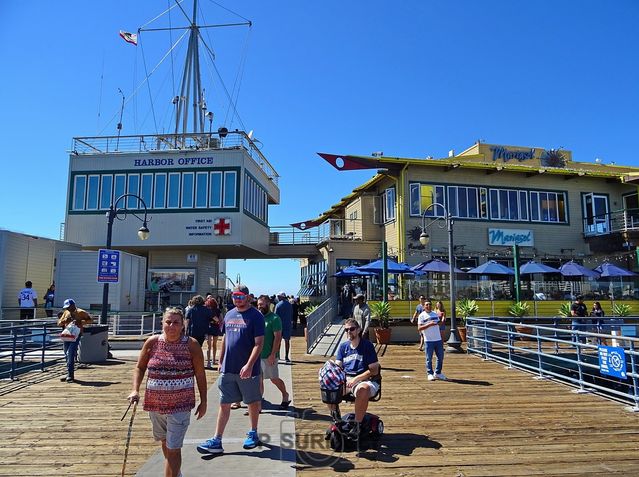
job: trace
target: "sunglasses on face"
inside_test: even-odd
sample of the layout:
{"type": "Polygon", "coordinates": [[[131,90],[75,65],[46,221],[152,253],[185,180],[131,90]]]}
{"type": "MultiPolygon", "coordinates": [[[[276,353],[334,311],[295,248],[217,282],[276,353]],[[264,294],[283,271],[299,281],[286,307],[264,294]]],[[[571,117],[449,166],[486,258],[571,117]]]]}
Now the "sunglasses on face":
{"type": "Polygon", "coordinates": [[[244,300],[247,298],[247,294],[235,293],[233,295],[232,293],[232,298],[236,300],[244,300]]]}
{"type": "Polygon", "coordinates": [[[424,306],[432,306],[432,304],[430,303],[425,303],[424,306]]]}
{"type": "Polygon", "coordinates": [[[349,327],[351,328],[345,328],[343,329],[347,332],[352,332],[357,330],[359,328],[353,327],[349,327]]]}

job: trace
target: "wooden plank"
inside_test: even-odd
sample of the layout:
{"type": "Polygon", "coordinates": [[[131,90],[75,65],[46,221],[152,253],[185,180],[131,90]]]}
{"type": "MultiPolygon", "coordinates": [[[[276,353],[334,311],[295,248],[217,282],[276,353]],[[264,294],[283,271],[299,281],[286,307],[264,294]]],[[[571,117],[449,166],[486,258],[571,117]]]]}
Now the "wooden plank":
{"type": "MultiPolygon", "coordinates": [[[[376,446],[361,452],[344,452],[338,455],[318,440],[328,426],[327,412],[319,397],[317,371],[323,360],[308,356],[295,363],[293,376],[296,408],[305,410],[296,421],[298,449],[298,475],[321,476],[347,471],[349,476],[370,475],[420,475],[499,476],[532,475],[606,475],[616,472],[639,476],[639,416],[625,410],[625,406],[594,395],[576,395],[571,387],[550,381],[536,381],[530,373],[505,369],[502,364],[483,361],[474,356],[446,354],[444,372],[451,379],[447,382],[425,380],[424,355],[413,345],[389,345],[381,361],[383,368],[383,393],[381,401],[370,405],[369,410],[384,419],[385,434],[376,446]]],[[[351,412],[352,405],[342,403],[342,412],[351,412]]]]}

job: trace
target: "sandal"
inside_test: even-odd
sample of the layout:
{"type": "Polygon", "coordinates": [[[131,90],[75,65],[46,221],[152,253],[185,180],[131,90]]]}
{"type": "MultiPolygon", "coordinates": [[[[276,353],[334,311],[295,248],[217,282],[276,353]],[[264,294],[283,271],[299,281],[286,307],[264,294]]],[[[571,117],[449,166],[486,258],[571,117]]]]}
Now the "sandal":
{"type": "Polygon", "coordinates": [[[286,410],[289,408],[291,401],[290,399],[286,401],[282,401],[279,407],[280,410],[286,410]]]}
{"type": "Polygon", "coordinates": [[[236,409],[240,409],[242,407],[240,403],[239,403],[236,402],[231,404],[230,408],[234,410],[236,409]]]}

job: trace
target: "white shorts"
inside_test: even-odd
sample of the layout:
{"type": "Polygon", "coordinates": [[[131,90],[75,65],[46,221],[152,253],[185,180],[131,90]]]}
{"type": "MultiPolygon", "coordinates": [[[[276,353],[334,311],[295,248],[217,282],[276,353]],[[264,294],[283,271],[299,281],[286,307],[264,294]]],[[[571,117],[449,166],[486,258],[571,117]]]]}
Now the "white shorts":
{"type": "Polygon", "coordinates": [[[167,449],[178,449],[182,448],[185,435],[190,423],[190,411],[186,411],[173,414],[162,414],[155,412],[149,412],[150,420],[151,418],[154,439],[157,441],[165,440],[167,449]]]}
{"type": "Polygon", "coordinates": [[[274,365],[269,365],[267,359],[261,359],[261,367],[262,377],[265,379],[274,379],[279,378],[278,362],[277,358],[274,365]]]}
{"type": "Polygon", "coordinates": [[[371,398],[375,396],[379,390],[379,383],[373,381],[367,380],[369,381],[363,381],[359,383],[353,388],[351,388],[350,394],[354,395],[355,396],[359,387],[364,384],[368,384],[369,388],[369,398],[371,398]]]}

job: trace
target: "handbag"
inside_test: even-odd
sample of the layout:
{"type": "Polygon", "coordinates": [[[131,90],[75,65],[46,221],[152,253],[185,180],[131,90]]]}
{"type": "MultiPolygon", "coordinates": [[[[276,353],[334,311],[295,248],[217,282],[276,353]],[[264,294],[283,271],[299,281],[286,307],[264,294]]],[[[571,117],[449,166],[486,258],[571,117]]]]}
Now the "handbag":
{"type": "Polygon", "coordinates": [[[81,330],[75,323],[76,322],[72,322],[67,325],[60,335],[59,335],[62,341],[71,342],[75,342],[80,334],[81,330]]]}

